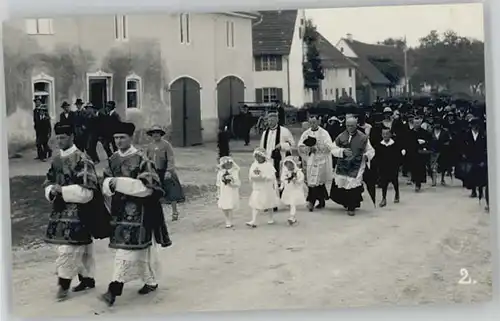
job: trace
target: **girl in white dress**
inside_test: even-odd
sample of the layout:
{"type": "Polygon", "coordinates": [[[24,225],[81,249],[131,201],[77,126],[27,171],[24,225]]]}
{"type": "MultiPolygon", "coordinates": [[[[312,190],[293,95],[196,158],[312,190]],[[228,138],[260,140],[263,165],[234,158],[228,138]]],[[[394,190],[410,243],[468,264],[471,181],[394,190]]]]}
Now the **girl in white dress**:
{"type": "Polygon", "coordinates": [[[302,205],[306,204],[306,199],[304,191],[304,175],[301,169],[300,169],[292,156],[287,156],[283,162],[283,167],[281,173],[280,184],[280,188],[283,192],[281,198],[282,203],[290,206],[290,216],[287,222],[291,225],[297,224],[296,213],[296,207],[302,205]]]}
{"type": "Polygon", "coordinates": [[[279,203],[279,199],[277,191],[277,184],[275,170],[272,162],[267,158],[267,154],[265,149],[258,147],[253,153],[255,160],[252,164],[249,171],[249,178],[252,185],[252,192],[249,201],[249,205],[252,209],[252,220],[246,223],[247,226],[255,228],[258,214],[263,211],[268,210],[269,216],[268,224],[274,224],[273,211],[268,209],[276,208],[279,203]]]}
{"type": "Polygon", "coordinates": [[[230,156],[225,156],[220,158],[219,163],[216,181],[216,183],[218,194],[218,207],[224,212],[226,223],[226,228],[230,228],[233,227],[232,222],[233,211],[239,208],[239,188],[241,184],[239,176],[239,167],[230,156]]]}

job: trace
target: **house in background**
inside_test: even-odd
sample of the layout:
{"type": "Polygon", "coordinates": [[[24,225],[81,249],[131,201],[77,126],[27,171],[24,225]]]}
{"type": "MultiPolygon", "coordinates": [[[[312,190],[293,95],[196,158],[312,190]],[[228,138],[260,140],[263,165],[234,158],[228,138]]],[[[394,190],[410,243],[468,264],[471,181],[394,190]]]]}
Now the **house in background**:
{"type": "MultiPolygon", "coordinates": [[[[341,97],[350,97],[356,102],[356,64],[345,56],[322,35],[318,32],[318,48],[324,73],[324,78],[320,84],[320,94],[321,100],[332,100],[336,101],[341,97]]],[[[312,97],[307,100],[312,101],[312,97]]]]}
{"type": "Polygon", "coordinates": [[[21,19],[8,21],[4,24],[3,35],[6,93],[10,145],[20,145],[32,143],[34,139],[32,119],[33,96],[41,95],[48,106],[54,123],[57,119],[60,103],[64,100],[73,102],[76,98],[81,98],[98,106],[104,105],[106,101],[115,100],[120,116],[135,123],[140,137],[153,124],[165,125],[169,130],[172,142],[178,146],[196,145],[216,138],[219,120],[232,112],[231,100],[242,101],[255,99],[252,65],[252,24],[260,15],[250,12],[222,12],[207,14],[108,15],[64,17],[41,19],[21,19]]]}
{"type": "Polygon", "coordinates": [[[306,101],[306,91],[304,87],[302,68],[303,55],[302,36],[302,29],[305,23],[305,10],[282,10],[280,11],[260,11],[261,18],[254,23],[252,30],[253,45],[255,98],[257,102],[272,102],[277,100],[296,107],[302,107],[306,101]]]}
{"type": "Polygon", "coordinates": [[[405,54],[403,50],[392,46],[369,44],[354,40],[349,33],[346,38],[342,38],[336,45],[337,49],[357,65],[356,82],[356,93],[357,101],[363,103],[370,104],[378,97],[383,98],[400,95],[406,93],[407,83],[404,73],[405,65],[405,54]]]}

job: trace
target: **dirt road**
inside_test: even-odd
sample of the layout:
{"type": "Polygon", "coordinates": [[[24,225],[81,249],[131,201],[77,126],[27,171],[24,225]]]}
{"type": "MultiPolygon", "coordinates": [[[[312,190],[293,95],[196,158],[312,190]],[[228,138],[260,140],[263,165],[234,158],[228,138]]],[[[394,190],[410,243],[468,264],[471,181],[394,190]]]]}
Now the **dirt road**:
{"type": "MultiPolygon", "coordinates": [[[[367,200],[356,217],[348,217],[342,209],[330,202],[325,210],[309,213],[302,209],[298,214],[299,225],[292,227],[286,225],[287,210],[280,211],[275,226],[267,226],[265,217],[260,217],[260,226],[256,229],[248,229],[243,223],[249,219],[250,212],[246,204],[250,186],[246,182],[242,189],[242,208],[236,214],[235,229],[224,229],[223,215],[217,210],[212,192],[182,207],[183,216],[179,222],[169,224],[175,246],[161,251],[163,271],[158,292],[146,297],[139,297],[136,292],[141,285],[137,282],[126,285],[123,295],[111,310],[96,299],[106,288],[111,276],[113,256],[105,241],[96,241],[97,257],[97,288],[86,293],[72,296],[70,300],[60,303],[54,301],[56,278],[54,274],[54,251],[49,247],[27,250],[17,250],[13,254],[14,313],[25,317],[109,315],[149,314],[189,311],[214,311],[227,310],[356,307],[370,305],[407,305],[433,303],[464,303],[490,300],[492,291],[491,280],[491,261],[489,247],[489,218],[477,201],[467,197],[468,193],[457,186],[426,188],[419,194],[415,194],[410,187],[403,186],[401,203],[375,209],[367,200]],[[466,269],[475,283],[466,285],[458,284],[461,269],[466,269]]],[[[236,158],[242,169],[242,177],[246,178],[250,159],[248,154],[237,154],[236,158]]]]}

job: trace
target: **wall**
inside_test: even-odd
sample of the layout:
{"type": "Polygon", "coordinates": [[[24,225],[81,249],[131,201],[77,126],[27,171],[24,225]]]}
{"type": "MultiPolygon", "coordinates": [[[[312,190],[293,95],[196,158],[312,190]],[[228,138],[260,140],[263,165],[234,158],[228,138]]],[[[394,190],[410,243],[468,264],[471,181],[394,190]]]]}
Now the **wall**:
{"type": "Polygon", "coordinates": [[[350,47],[344,39],[340,39],[338,43],[336,44],[336,48],[347,57],[352,58],[356,58],[358,57],[355,53],[350,47]]]}
{"type": "Polygon", "coordinates": [[[282,70],[270,70],[272,71],[265,70],[259,71],[255,71],[255,59],[252,60],[253,71],[253,76],[255,88],[282,88],[283,92],[283,100],[288,103],[289,92],[288,83],[288,76],[287,72],[289,63],[288,56],[282,56],[282,70]]]}
{"type": "Polygon", "coordinates": [[[216,83],[226,75],[233,75],[242,79],[246,86],[246,100],[255,100],[252,69],[251,20],[246,18],[232,17],[221,14],[191,14],[190,44],[180,44],[179,15],[174,14],[127,16],[127,41],[116,41],[115,36],[114,16],[85,16],[54,19],[55,35],[26,35],[25,23],[22,19],[9,21],[4,28],[5,68],[7,83],[7,105],[9,122],[9,141],[11,146],[34,143],[34,132],[32,126],[32,84],[27,79],[38,73],[43,72],[54,78],[56,107],[64,100],[73,101],[77,98],[87,99],[86,73],[101,71],[113,74],[113,99],[117,104],[117,111],[124,117],[136,124],[142,138],[144,129],[154,124],[170,126],[170,98],[168,92],[169,84],[179,77],[188,76],[198,81],[201,86],[201,109],[204,140],[213,140],[216,136],[217,122],[216,83]],[[136,74],[141,78],[142,86],[141,108],[125,110],[125,78],[130,74],[136,74]],[[225,48],[225,22],[227,18],[235,21],[235,48],[225,48]]]}
{"type": "Polygon", "coordinates": [[[290,78],[290,105],[301,108],[307,101],[306,99],[308,95],[304,87],[303,70],[302,64],[303,60],[303,45],[302,40],[300,37],[301,20],[304,16],[304,10],[300,9],[298,12],[294,28],[294,32],[291,47],[290,54],[288,58],[289,62],[290,78]]]}
{"type": "Polygon", "coordinates": [[[325,79],[323,79],[321,84],[322,90],[322,96],[323,100],[336,100],[336,89],[340,90],[339,91],[339,97],[343,96],[342,95],[342,89],[344,88],[348,96],[349,94],[349,88],[352,88],[352,97],[356,102],[356,90],[355,73],[355,69],[351,67],[351,76],[349,76],[349,68],[329,68],[325,70],[325,79]]]}

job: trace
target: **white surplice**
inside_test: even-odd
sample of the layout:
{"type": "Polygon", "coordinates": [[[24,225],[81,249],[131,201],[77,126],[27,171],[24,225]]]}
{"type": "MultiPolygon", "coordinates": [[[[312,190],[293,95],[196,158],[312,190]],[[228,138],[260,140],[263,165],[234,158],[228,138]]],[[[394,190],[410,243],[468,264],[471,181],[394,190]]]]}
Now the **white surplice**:
{"type": "MultiPolygon", "coordinates": [[[[291,151],[292,147],[294,146],[295,142],[294,138],[290,130],[283,126],[279,126],[280,128],[280,132],[279,143],[281,146],[281,155],[283,160],[286,156],[286,152],[291,151]]],[[[269,129],[269,133],[267,139],[267,144],[265,144],[265,139],[267,128],[264,132],[261,137],[260,143],[260,147],[266,149],[267,158],[271,158],[272,151],[276,148],[276,143],[277,127],[273,129],[269,129]],[[266,145],[266,148],[263,146],[266,145]]]]}
{"type": "Polygon", "coordinates": [[[330,134],[323,128],[320,127],[316,130],[308,129],[304,131],[299,140],[298,145],[300,156],[306,161],[306,177],[307,185],[311,187],[318,186],[325,184],[333,180],[333,162],[331,152],[333,144],[330,134]],[[314,137],[316,140],[316,151],[309,156],[310,148],[304,145],[304,141],[309,137],[314,137]]]}
{"type": "MultiPolygon", "coordinates": [[[[113,278],[113,281],[124,283],[138,279],[142,279],[146,285],[156,285],[159,277],[160,269],[160,264],[158,256],[160,247],[155,241],[154,235],[152,238],[153,244],[149,248],[138,250],[133,250],[117,249],[115,254],[113,278]]],[[[116,177],[116,182],[115,191],[127,195],[137,197],[146,197],[151,195],[153,191],[145,186],[140,180],[127,177],[116,177]]],[[[105,178],[103,184],[103,195],[107,199],[106,203],[109,208],[111,203],[109,200],[114,194],[111,190],[109,184],[112,178],[105,178]]],[[[135,147],[131,146],[130,149],[125,152],[118,151],[120,156],[125,157],[139,152],[135,147]]]]}
{"type": "MultiPolygon", "coordinates": [[[[57,250],[58,256],[56,260],[56,273],[58,277],[66,279],[72,279],[79,274],[87,278],[93,278],[95,271],[95,261],[93,244],[89,244],[87,245],[58,245],[57,250]]],[[[93,191],[82,187],[76,184],[61,187],[62,195],[63,200],[67,203],[85,204],[92,200],[93,196],[93,191]]],[[[66,150],[60,150],[60,156],[64,159],[78,150],[74,144],[73,146],[66,150]]],[[[49,202],[53,202],[54,199],[50,193],[54,185],[50,185],[45,188],[45,197],[49,202]]]]}

